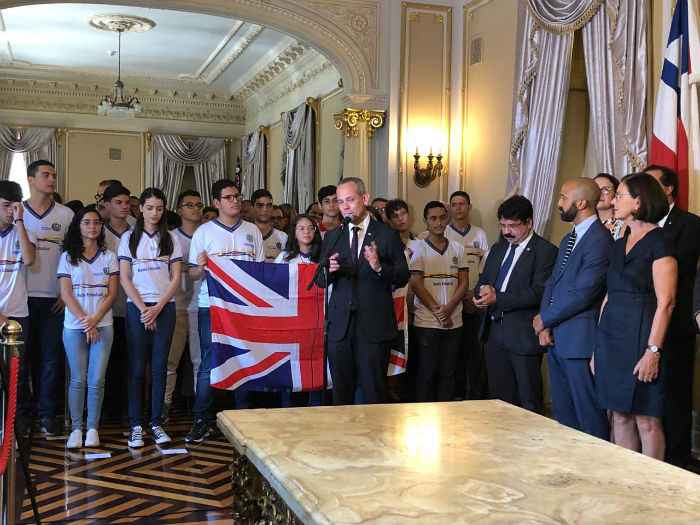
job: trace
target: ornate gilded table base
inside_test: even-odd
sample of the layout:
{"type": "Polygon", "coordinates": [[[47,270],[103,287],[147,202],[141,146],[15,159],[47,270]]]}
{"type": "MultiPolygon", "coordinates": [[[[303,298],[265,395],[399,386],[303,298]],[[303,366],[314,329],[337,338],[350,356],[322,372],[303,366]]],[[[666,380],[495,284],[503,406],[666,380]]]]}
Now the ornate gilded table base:
{"type": "Polygon", "coordinates": [[[233,512],[234,524],[239,525],[302,525],[302,523],[290,509],[276,492],[245,456],[234,450],[233,462],[231,466],[233,497],[233,512]]]}

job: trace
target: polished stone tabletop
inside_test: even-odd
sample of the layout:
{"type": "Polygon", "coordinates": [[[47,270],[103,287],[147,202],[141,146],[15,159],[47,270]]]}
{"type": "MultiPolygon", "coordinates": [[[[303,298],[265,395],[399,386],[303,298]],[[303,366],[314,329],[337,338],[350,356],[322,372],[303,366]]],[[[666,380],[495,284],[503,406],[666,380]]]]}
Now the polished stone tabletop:
{"type": "Polygon", "coordinates": [[[444,403],[371,405],[228,411],[218,413],[218,425],[240,453],[244,453],[305,524],[522,524],[526,523],[639,524],[700,524],[700,477],[691,473],[564,427],[549,419],[499,401],[468,401],[444,403]]]}

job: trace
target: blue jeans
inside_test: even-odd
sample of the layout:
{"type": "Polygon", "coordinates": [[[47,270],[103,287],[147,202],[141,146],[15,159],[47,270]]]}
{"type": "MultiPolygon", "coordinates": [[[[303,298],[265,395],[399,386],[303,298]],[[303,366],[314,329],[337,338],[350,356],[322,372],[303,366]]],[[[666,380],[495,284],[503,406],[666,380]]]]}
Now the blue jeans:
{"type": "MultiPolygon", "coordinates": [[[[197,376],[195,399],[193,409],[195,421],[202,420],[209,422],[213,419],[214,415],[212,407],[215,396],[215,391],[210,385],[211,359],[212,340],[211,331],[211,323],[210,308],[198,308],[198,327],[201,355],[201,361],[197,376]]],[[[236,390],[234,394],[236,401],[236,408],[250,408],[249,392],[236,390]]]]}
{"type": "Polygon", "coordinates": [[[56,302],[57,298],[28,297],[29,321],[32,329],[27,338],[27,350],[31,356],[32,378],[33,393],[36,397],[38,416],[43,417],[53,418],[58,410],[62,409],[64,396],[59,387],[63,377],[65,368],[64,353],[61,342],[64,319],[64,313],[57,314],[51,313],[51,308],[56,302]]]}
{"type": "Polygon", "coordinates": [[[87,404],[88,406],[87,429],[98,429],[104,393],[105,375],[114,334],[113,325],[96,328],[100,337],[99,342],[90,344],[86,340],[86,336],[82,329],[71,329],[63,327],[63,341],[70,369],[71,375],[69,390],[69,404],[71,416],[71,430],[82,430],[82,418],[85,402],[86,382],[88,394],[87,404]]]}
{"type": "MultiPolygon", "coordinates": [[[[141,414],[143,402],[142,387],[146,359],[149,343],[151,344],[151,360],[152,378],[151,401],[151,426],[161,426],[166,380],[167,363],[175,322],[176,312],[174,302],[169,302],[162,310],[156,320],[156,331],[147,331],[140,319],[141,314],[138,308],[131,302],[127,302],[126,313],[126,326],[129,363],[129,376],[127,380],[128,390],[128,417],[130,426],[141,426],[141,414]]],[[[152,306],[156,303],[146,303],[147,306],[152,306]]]]}

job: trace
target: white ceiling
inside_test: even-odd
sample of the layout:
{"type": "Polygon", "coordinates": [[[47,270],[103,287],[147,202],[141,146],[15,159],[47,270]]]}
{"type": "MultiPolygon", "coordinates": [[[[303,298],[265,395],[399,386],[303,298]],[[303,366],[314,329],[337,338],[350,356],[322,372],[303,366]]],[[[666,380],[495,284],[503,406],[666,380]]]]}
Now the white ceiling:
{"type": "Polygon", "coordinates": [[[152,85],[188,86],[211,92],[234,94],[295,43],[295,39],[276,31],[233,19],[192,13],[111,5],[67,4],[51,4],[20,7],[0,10],[0,72],[4,75],[15,72],[58,79],[79,76],[116,77],[117,55],[109,56],[108,51],[117,49],[117,33],[98,30],[88,25],[85,20],[92,15],[103,13],[124,13],[152,19],[157,25],[146,33],[125,33],[122,37],[122,76],[127,86],[130,78],[152,85]]]}

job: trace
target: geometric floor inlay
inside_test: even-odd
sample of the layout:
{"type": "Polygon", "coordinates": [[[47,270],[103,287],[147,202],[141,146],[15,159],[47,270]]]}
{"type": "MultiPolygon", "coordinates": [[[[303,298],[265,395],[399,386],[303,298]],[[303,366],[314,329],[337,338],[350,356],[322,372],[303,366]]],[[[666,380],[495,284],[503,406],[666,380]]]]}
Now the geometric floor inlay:
{"type": "MultiPolygon", "coordinates": [[[[37,500],[42,523],[83,525],[128,523],[133,524],[161,524],[232,523],[231,475],[229,469],[232,459],[232,446],[216,428],[201,445],[185,445],[184,436],[191,426],[192,416],[173,414],[169,425],[164,427],[173,440],[165,446],[156,446],[149,436],[144,437],[145,446],[137,449],[128,449],[121,425],[104,424],[100,430],[101,447],[70,451],[65,448],[65,438],[46,440],[42,433],[36,433],[33,438],[30,467],[38,495],[37,500]],[[84,454],[110,452],[111,458],[86,459],[84,454]],[[188,449],[186,454],[163,454],[166,449],[188,449]]],[[[22,498],[21,514],[18,523],[33,523],[34,519],[29,499],[24,492],[24,479],[18,464],[17,498],[22,498]]]]}

